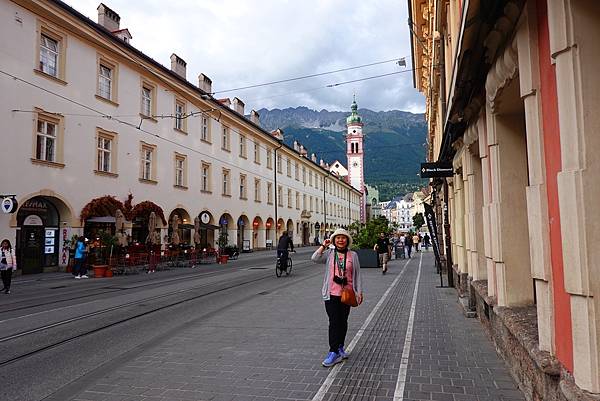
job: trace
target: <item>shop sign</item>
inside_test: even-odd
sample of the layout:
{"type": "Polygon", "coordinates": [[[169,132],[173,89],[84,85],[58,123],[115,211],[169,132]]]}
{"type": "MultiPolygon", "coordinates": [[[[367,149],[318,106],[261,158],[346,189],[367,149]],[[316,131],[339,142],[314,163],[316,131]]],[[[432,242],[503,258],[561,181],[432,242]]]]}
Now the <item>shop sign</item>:
{"type": "Polygon", "coordinates": [[[452,163],[433,162],[435,163],[421,163],[421,178],[427,178],[448,177],[452,177],[454,173],[452,163]]]}
{"type": "Polygon", "coordinates": [[[43,221],[42,220],[39,216],[35,215],[30,215],[26,217],[23,224],[25,226],[41,226],[43,225],[43,221]]]}
{"type": "Polygon", "coordinates": [[[4,197],[1,202],[1,206],[2,212],[7,214],[11,214],[16,212],[18,208],[18,203],[15,197],[4,197]]]}

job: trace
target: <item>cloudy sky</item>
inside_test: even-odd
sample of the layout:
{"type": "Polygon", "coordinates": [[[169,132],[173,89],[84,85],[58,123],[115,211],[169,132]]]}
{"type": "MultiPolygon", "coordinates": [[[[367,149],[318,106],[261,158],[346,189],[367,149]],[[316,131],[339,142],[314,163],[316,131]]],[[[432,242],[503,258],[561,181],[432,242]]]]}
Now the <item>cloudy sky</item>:
{"type": "MultiPolygon", "coordinates": [[[[306,106],[314,109],[348,110],[355,92],[359,107],[378,111],[396,109],[422,113],[424,106],[423,97],[413,88],[412,79],[406,0],[378,0],[356,1],[327,0],[104,0],[105,4],[121,16],[121,28],[128,28],[133,36],[132,45],[163,64],[170,67],[170,54],[175,53],[187,61],[187,79],[195,83],[198,73],[204,73],[213,80],[213,91],[221,91],[395,59],[406,58],[406,68],[391,62],[293,82],[250,89],[216,93],[216,97],[238,97],[246,103],[246,109],[275,108],[306,106]],[[406,71],[395,75],[327,88],[328,85],[390,73],[398,71],[406,71]]],[[[99,0],[66,0],[66,2],[96,22],[99,0]]]]}

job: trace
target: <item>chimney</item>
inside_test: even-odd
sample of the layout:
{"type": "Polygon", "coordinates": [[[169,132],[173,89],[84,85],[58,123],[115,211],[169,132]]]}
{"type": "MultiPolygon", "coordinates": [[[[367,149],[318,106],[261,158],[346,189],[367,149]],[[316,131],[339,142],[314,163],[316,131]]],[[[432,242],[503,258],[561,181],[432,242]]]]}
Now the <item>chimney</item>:
{"type": "Polygon", "coordinates": [[[102,26],[111,32],[119,31],[120,20],[120,16],[114,11],[101,2],[97,8],[98,14],[98,24],[102,26]]]}
{"type": "Polygon", "coordinates": [[[170,58],[171,60],[171,70],[184,79],[186,79],[186,62],[175,54],[173,53],[170,58]]]}
{"type": "Polygon", "coordinates": [[[234,97],[233,102],[233,110],[242,115],[244,115],[244,105],[243,101],[236,97],[234,97]]]}
{"type": "Polygon", "coordinates": [[[205,75],[201,73],[198,77],[198,82],[199,80],[198,86],[201,90],[209,94],[213,93],[212,92],[212,80],[208,77],[205,75]]]}
{"type": "Polygon", "coordinates": [[[254,110],[251,110],[250,117],[250,119],[254,124],[259,125],[260,125],[259,113],[254,110]]]}
{"type": "Polygon", "coordinates": [[[325,161],[324,163],[323,159],[320,159],[319,166],[324,168],[325,166],[325,161]]]}
{"type": "Polygon", "coordinates": [[[282,130],[279,128],[271,132],[271,135],[280,141],[283,141],[283,130],[282,130]]]}
{"type": "Polygon", "coordinates": [[[293,145],[293,149],[297,152],[299,152],[299,142],[296,140],[294,140],[293,145]]]}
{"type": "Polygon", "coordinates": [[[313,152],[311,155],[311,161],[315,163],[317,162],[317,157],[313,152]]]}
{"type": "Polygon", "coordinates": [[[305,157],[307,157],[307,152],[306,148],[302,145],[300,145],[300,156],[305,157]]]}
{"type": "Polygon", "coordinates": [[[222,104],[224,106],[228,108],[231,108],[231,102],[229,98],[224,98],[222,99],[218,99],[218,102],[222,104]]]}

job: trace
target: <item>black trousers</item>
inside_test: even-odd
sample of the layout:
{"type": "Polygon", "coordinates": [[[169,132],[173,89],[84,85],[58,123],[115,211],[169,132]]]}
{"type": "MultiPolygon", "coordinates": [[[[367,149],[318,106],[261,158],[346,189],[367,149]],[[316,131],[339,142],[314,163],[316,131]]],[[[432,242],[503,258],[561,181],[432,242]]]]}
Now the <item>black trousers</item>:
{"type": "Polygon", "coordinates": [[[351,306],[341,303],[341,297],[331,295],[329,300],[325,302],[325,307],[329,320],[329,328],[328,332],[329,336],[329,340],[330,352],[338,352],[339,348],[344,345],[348,327],[348,319],[351,306]]]}
{"type": "Polygon", "coordinates": [[[5,289],[5,290],[9,290],[11,285],[12,274],[13,270],[12,268],[7,268],[9,269],[1,270],[0,273],[3,285],[5,289]]]}

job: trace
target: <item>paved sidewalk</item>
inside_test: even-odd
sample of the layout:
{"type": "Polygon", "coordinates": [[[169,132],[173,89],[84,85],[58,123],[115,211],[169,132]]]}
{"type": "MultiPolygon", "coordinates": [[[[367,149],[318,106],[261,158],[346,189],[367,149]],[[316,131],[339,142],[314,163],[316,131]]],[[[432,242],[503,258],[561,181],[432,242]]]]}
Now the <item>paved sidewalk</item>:
{"type": "Polygon", "coordinates": [[[331,369],[323,368],[320,363],[327,351],[327,320],[320,294],[322,275],[310,276],[311,270],[297,270],[293,274],[307,277],[290,288],[269,293],[257,291],[257,296],[243,304],[238,304],[200,321],[192,322],[168,340],[130,355],[126,359],[98,369],[96,381],[72,399],[82,401],[106,401],[255,400],[434,400],[447,401],[524,400],[476,319],[467,319],[461,314],[454,289],[435,288],[440,279],[435,274],[432,253],[417,253],[410,261],[392,260],[388,274],[382,275],[378,269],[363,269],[367,299],[364,304],[352,310],[347,340],[351,358],[331,369]]]}

